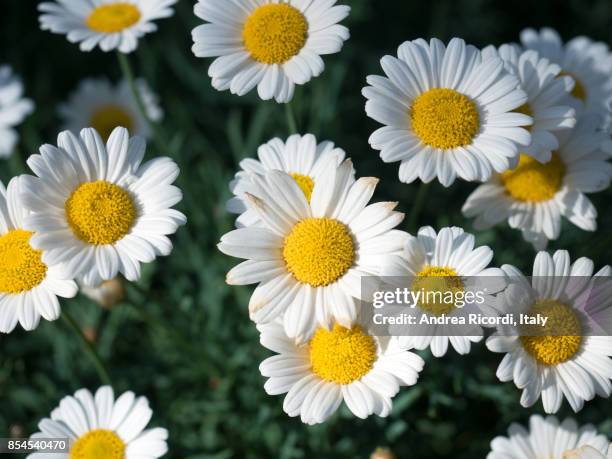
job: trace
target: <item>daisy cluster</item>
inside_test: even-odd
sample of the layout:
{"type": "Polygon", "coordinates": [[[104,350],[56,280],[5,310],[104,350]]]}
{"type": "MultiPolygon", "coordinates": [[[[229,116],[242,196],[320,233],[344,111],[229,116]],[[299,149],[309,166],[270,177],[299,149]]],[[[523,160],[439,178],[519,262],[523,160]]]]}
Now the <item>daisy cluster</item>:
{"type": "MultiPolygon", "coordinates": [[[[372,301],[362,282],[366,278],[396,279],[400,288],[407,278],[443,278],[449,288],[457,282],[461,290],[470,288],[470,278],[491,278],[486,305],[489,316],[515,312],[547,315],[552,321],[551,336],[525,336],[525,329],[495,331],[486,341],[488,350],[505,354],[496,374],[501,381],[512,381],[523,391],[520,403],[526,408],[541,400],[546,413],[556,413],[565,399],[576,412],[596,396],[609,397],[612,389],[612,339],[606,336],[590,336],[580,299],[595,279],[612,273],[608,266],[594,274],[593,263],[585,257],[572,262],[564,249],[551,255],[542,250],[535,257],[531,284],[515,266],[490,267],[494,253],[490,247],[476,245],[474,236],[458,227],[422,227],[415,236],[399,229],[403,218],[395,202],[370,202],[379,179],[372,177],[356,177],[351,159],[331,141],[320,142],[311,134],[293,135],[284,140],[276,137],[258,148],[257,159],[245,159],[230,186],[233,196],[226,205],[229,212],[237,214],[236,229],[224,235],[217,247],[224,253],[244,260],[226,275],[230,285],[257,284],[247,308],[261,335],[261,343],[276,354],[259,365],[269,395],[285,394],[284,411],[308,424],[324,422],[344,401],[356,417],[386,416],[400,387],[415,385],[425,362],[415,351],[429,349],[435,358],[444,356],[450,347],[463,356],[486,336],[482,326],[474,327],[472,336],[455,336],[445,325],[433,325],[416,336],[376,336],[360,304],[372,301]],[[567,286],[570,275],[587,279],[579,289],[567,286]],[[521,304],[510,284],[522,286],[521,304]]],[[[464,205],[464,214],[477,217],[476,227],[490,226],[506,219],[539,249],[558,236],[562,214],[583,229],[595,230],[596,211],[584,193],[604,190],[610,183],[612,168],[602,146],[607,137],[603,129],[603,97],[612,98],[606,64],[612,63],[612,53],[591,55],[602,46],[581,38],[564,45],[552,30],[530,31],[522,32],[522,45],[510,44],[480,50],[455,37],[447,45],[436,39],[407,41],[400,46],[396,56],[385,56],[380,60],[385,76],[369,75],[364,92],[367,115],[384,125],[370,136],[370,143],[385,162],[400,162],[399,178],[404,183],[437,181],[448,187],[457,179],[482,183],[464,205]]],[[[214,86],[216,71],[251,56],[252,60],[231,75],[232,80],[259,66],[263,76],[285,69],[281,63],[258,62],[249,48],[231,51],[204,37],[216,30],[216,21],[240,30],[245,14],[221,15],[212,2],[200,1],[195,12],[210,23],[194,30],[195,48],[204,55],[220,55],[210,68],[214,86]],[[206,53],[201,42],[215,48],[215,52],[206,53]]],[[[472,303],[463,308],[422,303],[417,306],[422,314],[461,316],[483,307],[472,303]]],[[[611,303],[602,297],[594,308],[612,315],[611,303]]],[[[586,440],[555,446],[563,449],[557,456],[590,441],[586,440]]],[[[246,16],[246,24],[269,6],[246,16]]]]}
{"type": "MultiPolygon", "coordinates": [[[[6,187],[0,182],[0,333],[11,333],[19,323],[25,330],[34,330],[42,318],[49,321],[59,319],[61,311],[59,298],[73,298],[79,290],[102,305],[110,305],[123,295],[121,276],[131,283],[140,280],[142,264],[170,254],[173,247],[170,237],[187,218],[173,207],[182,200],[182,191],[173,184],[179,175],[178,165],[167,156],[145,160],[146,138],[151,137],[153,123],[159,122],[163,115],[157,97],[143,80],[133,80],[128,73],[126,79],[115,85],[103,78],[84,80],[69,100],[57,109],[67,129],[60,132],[55,145],[45,144],[27,159],[28,173],[11,178],[6,187]]],[[[111,386],[103,386],[93,393],[83,388],[63,398],[48,418],[42,419],[33,438],[66,438],[70,441],[69,452],[54,457],[93,459],[158,458],[167,452],[167,430],[162,428],[145,429],[153,414],[147,399],[128,391],[116,398],[111,386]]],[[[116,49],[121,53],[129,53],[137,47],[137,39],[156,28],[152,20],[172,15],[174,0],[88,1],[62,0],[39,4],[41,29],[66,34],[70,42],[80,42],[83,52],[98,46],[105,51],[116,49]]],[[[7,156],[15,150],[18,138],[14,129],[34,108],[32,101],[23,97],[23,84],[7,65],[0,68],[0,156],[7,156]]],[[[46,453],[35,452],[28,457],[47,457],[46,453]]]]}
{"type": "MultiPolygon", "coordinates": [[[[606,130],[612,93],[612,54],[606,45],[581,36],[564,43],[553,29],[523,30],[519,43],[478,49],[459,38],[408,41],[380,61],[384,75],[367,76],[365,114],[382,125],[368,140],[384,162],[399,162],[399,180],[405,183],[438,181],[447,188],[458,179],[480,183],[462,208],[466,217],[474,217],[476,230],[507,222],[537,249],[531,283],[514,265],[492,266],[493,248],[476,245],[475,236],[458,227],[421,227],[415,236],[401,229],[404,216],[396,202],[371,202],[380,179],[358,176],[345,150],[306,132],[272,140],[258,147],[257,158],[243,159],[231,185],[227,210],[236,216],[236,229],[220,237],[219,251],[243,260],[226,274],[230,285],[255,285],[247,310],[259,333],[261,344],[275,354],[259,364],[268,395],[284,395],[283,411],[307,424],[323,423],[344,403],[359,418],[388,415],[401,388],[415,385],[424,367],[423,350],[440,359],[451,349],[464,356],[486,337],[485,330],[475,326],[472,336],[454,336],[444,326],[432,326],[424,336],[377,336],[361,305],[372,300],[361,284],[365,278],[436,278],[465,290],[471,277],[497,278],[486,302],[492,314],[521,312],[552,317],[551,336],[527,336],[521,328],[510,335],[500,328],[485,339],[487,350],[504,355],[496,374],[501,382],[512,381],[521,392],[520,405],[529,408],[541,400],[545,413],[555,414],[566,400],[575,413],[597,396],[608,398],[612,392],[612,337],[589,334],[589,313],[579,302],[597,279],[612,275],[609,265],[596,272],[589,258],[573,260],[564,249],[551,254],[542,249],[559,236],[562,216],[583,230],[595,231],[597,211],[586,195],[608,188],[612,175],[610,140],[606,130]],[[566,279],[578,275],[585,281],[578,287],[566,279]],[[521,285],[519,297],[511,285],[521,285]]],[[[102,303],[119,275],[132,282],[140,279],[141,265],[173,251],[169,237],[187,220],[175,207],[183,196],[174,184],[180,169],[168,156],[144,160],[146,143],[163,114],[156,94],[129,73],[116,85],[104,79],[86,79],[58,110],[66,126],[54,145],[46,144],[26,160],[30,171],[0,186],[0,331],[8,333],[20,323],[26,331],[61,315],[59,299],[74,297],[79,288],[102,303]]],[[[215,89],[242,96],[256,89],[259,98],[288,104],[299,86],[324,73],[324,55],[340,52],[350,33],[342,23],[351,9],[332,0],[197,0],[194,14],[204,22],[192,31],[194,56],[214,59],[207,72],[215,89]]],[[[83,388],[63,398],[31,438],[70,438],[70,452],[61,457],[90,459],[155,458],[167,453],[165,428],[145,429],[153,415],[147,400],[128,391],[116,398],[110,385],[93,392],[83,388]]],[[[120,61],[137,49],[138,40],[157,29],[154,20],[172,16],[175,0],[57,0],[39,3],[41,29],[64,35],[83,50],[118,51],[120,61]]],[[[612,458],[608,440],[591,426],[533,415],[528,426],[510,425],[508,436],[494,438],[488,458],[612,458]]],[[[12,152],[18,139],[14,129],[33,109],[33,103],[24,97],[22,84],[9,67],[0,67],[0,156],[12,152]]],[[[465,315],[471,308],[418,304],[423,313],[438,315],[465,315]]],[[[590,308],[607,321],[612,313],[609,295],[598,295],[590,308]]]]}

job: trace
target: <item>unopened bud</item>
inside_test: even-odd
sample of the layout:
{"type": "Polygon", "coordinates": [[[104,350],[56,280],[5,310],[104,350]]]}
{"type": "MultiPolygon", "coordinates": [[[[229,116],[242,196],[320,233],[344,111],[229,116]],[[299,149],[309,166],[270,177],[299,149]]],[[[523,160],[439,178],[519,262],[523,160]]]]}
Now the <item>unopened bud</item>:
{"type": "Polygon", "coordinates": [[[91,327],[84,327],[82,330],[83,335],[84,335],[88,342],[93,343],[97,340],[97,331],[95,328],[91,327]]]}
{"type": "Polygon", "coordinates": [[[105,281],[96,287],[81,286],[81,292],[86,296],[97,303],[104,308],[109,309],[124,299],[125,293],[122,279],[117,277],[111,280],[105,281]]]}
{"type": "Polygon", "coordinates": [[[392,451],[390,450],[392,449],[381,447],[379,447],[371,454],[370,459],[396,459],[396,457],[392,451]]]}

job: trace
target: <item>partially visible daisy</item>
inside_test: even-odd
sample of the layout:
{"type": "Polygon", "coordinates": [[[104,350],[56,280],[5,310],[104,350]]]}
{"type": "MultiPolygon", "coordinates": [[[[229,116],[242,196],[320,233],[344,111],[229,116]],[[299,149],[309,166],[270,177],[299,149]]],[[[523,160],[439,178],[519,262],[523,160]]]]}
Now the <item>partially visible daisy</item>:
{"type": "Polygon", "coordinates": [[[609,448],[606,456],[602,452],[591,446],[583,446],[575,450],[569,451],[564,453],[563,459],[612,459],[612,447],[609,448]]]}
{"type": "MultiPolygon", "coordinates": [[[[137,397],[130,391],[124,393],[115,399],[111,386],[102,386],[93,395],[88,389],[78,389],[73,396],[65,396],[51,413],[50,418],[43,418],[38,425],[39,431],[31,435],[30,439],[69,439],[69,451],[65,453],[53,453],[53,457],[59,459],[71,459],[75,458],[90,459],[154,459],[165,455],[168,450],[167,443],[168,431],[163,428],[146,428],[153,414],[148,401],[144,396],[137,397]]],[[[29,455],[27,459],[44,459],[49,457],[49,453],[34,453],[29,455]]]]}
{"type": "Polygon", "coordinates": [[[529,420],[529,430],[519,424],[513,423],[508,430],[508,437],[500,436],[493,439],[491,443],[491,452],[487,455],[487,459],[567,459],[572,458],[594,459],[599,456],[576,456],[569,453],[577,448],[587,447],[591,451],[603,455],[608,448],[609,442],[605,436],[597,433],[595,427],[589,424],[579,427],[575,420],[569,418],[560,423],[556,417],[550,416],[544,418],[538,415],[532,415],[529,420]]]}
{"type": "MultiPolygon", "coordinates": [[[[486,344],[490,351],[506,354],[497,370],[497,377],[504,382],[513,380],[517,388],[523,390],[520,402],[523,407],[531,407],[541,398],[545,412],[554,413],[558,411],[565,397],[575,412],[583,408],[584,402],[592,399],[597,395],[608,398],[612,389],[612,337],[599,334],[587,312],[587,308],[600,311],[601,302],[609,301],[609,296],[602,297],[591,295],[591,277],[593,273],[593,262],[587,258],[580,258],[572,264],[567,251],[559,250],[552,256],[545,252],[539,252],[534,261],[531,283],[514,266],[506,265],[501,267],[511,281],[507,290],[498,296],[499,307],[508,313],[547,317],[548,321],[544,328],[520,324],[504,327],[488,338],[486,344]]],[[[601,270],[609,274],[609,266],[601,270]]],[[[608,304],[608,317],[612,311],[608,304]]]]}
{"type": "Polygon", "coordinates": [[[609,186],[612,173],[612,165],[607,161],[610,156],[600,150],[605,134],[597,129],[599,116],[584,116],[573,130],[559,134],[560,144],[549,162],[542,164],[523,153],[516,168],[494,176],[486,183],[478,187],[468,198],[462,209],[466,217],[475,217],[474,226],[478,229],[488,228],[507,220],[511,228],[520,229],[525,240],[532,243],[537,250],[545,248],[549,240],[558,239],[562,216],[585,231],[595,231],[597,211],[585,194],[602,191],[609,186]]]}
{"type": "Polygon", "coordinates": [[[377,276],[384,258],[400,250],[407,234],[393,229],[403,220],[404,214],[394,211],[397,203],[383,202],[367,205],[379,180],[368,176],[354,181],[352,163],[348,159],[337,168],[330,168],[315,182],[310,203],[294,179],[284,172],[276,170],[268,171],[263,176],[251,175],[256,195],[246,194],[249,207],[258,213],[262,225],[238,229],[225,234],[218,246],[222,253],[247,260],[234,267],[227,275],[226,281],[233,285],[259,284],[252,295],[249,306],[250,316],[257,323],[269,323],[283,316],[286,333],[292,338],[307,340],[318,326],[331,326],[332,316],[340,324],[350,328],[356,317],[358,301],[362,296],[361,286],[362,276],[377,276]]]}
{"type": "Polygon", "coordinates": [[[230,2],[220,2],[216,0],[199,0],[194,9],[196,16],[208,22],[195,28],[192,33],[194,43],[192,50],[197,57],[216,57],[208,72],[214,88],[221,91],[230,89],[231,94],[244,95],[257,86],[259,97],[264,100],[274,99],[279,103],[289,102],[293,97],[295,85],[302,85],[323,73],[324,65],[321,55],[338,53],[349,36],[349,30],[338,23],[348,16],[351,7],[336,4],[336,0],[237,0],[230,2]]]}
{"type": "Polygon", "coordinates": [[[379,338],[368,329],[367,324],[359,321],[349,327],[334,322],[331,328],[319,327],[307,343],[297,342],[286,335],[282,325],[277,322],[259,326],[262,345],[278,354],[263,361],[260,366],[261,375],[268,378],[264,386],[267,393],[271,395],[287,394],[284,401],[284,411],[290,416],[300,416],[302,421],[307,424],[322,423],[334,413],[343,400],[356,417],[365,418],[372,414],[386,418],[392,408],[392,399],[398,392],[401,386],[413,386],[424,366],[424,360],[414,353],[400,349],[395,338],[379,338]]]}
{"type": "Polygon", "coordinates": [[[582,36],[576,37],[564,44],[557,32],[550,28],[543,28],[539,31],[529,28],[521,31],[521,42],[525,48],[536,50],[543,57],[561,66],[562,74],[572,77],[575,82],[571,94],[576,108],[605,112],[609,111],[609,103],[612,98],[612,54],[606,44],[602,42],[595,42],[589,38],[582,36]]]}
{"type": "Polygon", "coordinates": [[[532,137],[531,144],[521,151],[541,162],[548,162],[552,156],[552,150],[556,150],[559,145],[555,132],[572,128],[576,125],[575,110],[569,106],[564,104],[573,85],[572,77],[560,75],[562,69],[556,64],[552,64],[548,59],[540,57],[536,51],[532,50],[522,51],[515,45],[503,45],[498,49],[490,45],[482,51],[484,59],[498,57],[503,60],[508,71],[519,78],[521,89],[527,94],[528,100],[515,111],[527,114],[533,118],[533,124],[529,127],[532,137]]]}
{"type": "Polygon", "coordinates": [[[11,67],[4,65],[0,67],[0,157],[7,157],[13,152],[18,140],[18,135],[14,128],[22,122],[26,116],[33,112],[34,106],[32,101],[23,97],[23,85],[20,79],[14,75],[11,67]]]}
{"type": "Polygon", "coordinates": [[[345,153],[342,149],[335,147],[333,142],[325,141],[317,144],[315,136],[311,134],[301,135],[291,135],[285,143],[280,138],[275,138],[260,146],[257,153],[259,160],[248,158],[240,162],[242,170],[237,173],[234,180],[230,184],[230,188],[235,197],[228,201],[227,208],[229,212],[240,214],[236,222],[238,227],[250,226],[259,222],[259,218],[256,211],[247,207],[244,196],[245,192],[254,193],[253,186],[250,179],[251,174],[263,175],[267,170],[281,170],[292,176],[309,202],[316,182],[329,167],[338,167],[345,157],[345,153]]]}
{"type": "MultiPolygon", "coordinates": [[[[116,127],[125,127],[133,135],[137,135],[147,138],[151,136],[150,127],[146,119],[142,116],[137,103],[127,81],[123,80],[114,87],[105,77],[98,79],[86,79],[81,82],[77,90],[72,94],[67,102],[59,107],[59,112],[64,122],[64,128],[76,134],[86,127],[91,127],[97,130],[105,142],[116,127]]],[[[137,86],[148,116],[152,121],[160,121],[164,114],[159,106],[157,95],[152,92],[144,80],[137,80],[137,86]]]]}
{"type": "MultiPolygon", "coordinates": [[[[474,236],[457,227],[442,228],[438,233],[431,227],[421,227],[417,236],[408,238],[401,254],[385,257],[380,272],[383,279],[398,288],[409,288],[415,291],[447,293],[486,291],[486,295],[481,303],[467,301],[459,307],[452,303],[434,300],[419,303],[409,312],[416,316],[416,324],[420,324],[422,315],[467,317],[471,314],[485,314],[489,316],[496,316],[492,295],[498,293],[506,286],[504,273],[499,268],[487,268],[493,257],[493,251],[487,246],[475,247],[475,240],[474,236]]],[[[483,337],[482,327],[478,326],[465,330],[464,336],[456,336],[457,328],[450,325],[426,325],[412,328],[413,334],[397,337],[401,346],[410,349],[414,348],[421,350],[429,348],[435,357],[440,357],[446,354],[449,343],[460,354],[466,354],[470,352],[471,343],[481,341],[483,337]],[[468,331],[473,333],[470,337],[468,331]]]]}
{"type": "Polygon", "coordinates": [[[116,49],[123,53],[130,53],[137,48],[138,40],[146,34],[158,30],[154,20],[172,16],[174,12],[171,6],[175,4],[177,0],[89,0],[85,1],[63,0],[56,0],[51,2],[43,2],[37,7],[41,13],[39,20],[41,28],[59,34],[65,34],[71,43],[80,43],[81,51],[90,51],[98,45],[102,51],[108,52],[116,49]]]}
{"type": "Polygon", "coordinates": [[[379,150],[383,162],[401,161],[398,178],[405,183],[410,183],[418,178],[425,183],[437,178],[443,186],[450,186],[457,177],[470,181],[486,181],[494,172],[502,172],[515,163],[520,149],[531,144],[531,135],[526,128],[532,124],[531,116],[513,111],[527,102],[527,95],[519,87],[519,78],[506,72],[503,62],[500,58],[483,59],[479,50],[455,37],[446,47],[440,40],[433,39],[428,43],[421,39],[403,43],[398,50],[398,58],[388,56],[382,57],[381,64],[386,76],[368,76],[368,86],[361,91],[367,99],[366,108],[367,115],[385,126],[374,132],[369,140],[372,148],[379,150]]]}
{"type": "Polygon", "coordinates": [[[22,178],[12,178],[6,190],[0,181],[0,332],[7,333],[11,332],[19,322],[25,330],[31,330],[37,327],[41,316],[46,320],[53,321],[60,316],[60,305],[57,296],[68,298],[75,296],[77,289],[75,282],[67,274],[61,265],[42,261],[43,252],[32,247],[31,243],[32,233],[24,228],[24,222],[28,215],[28,211],[24,207],[20,197],[20,188],[23,188],[22,178]]]}
{"type": "Polygon", "coordinates": [[[105,145],[95,129],[88,128],[81,131],[80,138],[66,130],[58,135],[58,147],[46,144],[40,148],[40,154],[30,156],[28,164],[36,176],[23,176],[22,196],[25,204],[34,213],[25,220],[26,228],[37,233],[31,238],[33,246],[44,251],[43,261],[64,263],[70,273],[89,286],[97,286],[104,280],[114,279],[120,271],[130,282],[140,278],[140,263],[148,263],[160,255],[169,255],[173,246],[167,235],[173,234],[187,220],[183,214],[173,208],[182,198],[181,190],[172,185],[179,173],[178,166],[167,157],[157,158],[142,164],[146,142],[140,137],[130,137],[125,128],[115,128],[105,145]]]}

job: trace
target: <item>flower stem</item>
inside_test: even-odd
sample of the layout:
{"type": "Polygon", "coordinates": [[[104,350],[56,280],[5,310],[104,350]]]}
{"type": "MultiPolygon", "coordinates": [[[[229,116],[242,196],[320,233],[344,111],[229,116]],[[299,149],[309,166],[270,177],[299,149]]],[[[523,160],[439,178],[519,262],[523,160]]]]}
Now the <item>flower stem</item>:
{"type": "Polygon", "coordinates": [[[291,101],[285,104],[285,112],[287,120],[287,123],[290,134],[294,134],[298,133],[298,128],[294,110],[294,108],[291,101]]]}
{"type": "Polygon", "coordinates": [[[414,202],[412,206],[411,212],[408,224],[408,231],[409,231],[415,234],[418,230],[419,217],[425,203],[425,200],[429,186],[429,183],[421,182],[415,198],[414,202]]]}
{"type": "Polygon", "coordinates": [[[83,348],[90,358],[102,383],[108,385],[112,385],[111,379],[98,353],[92,344],[85,336],[72,316],[64,309],[61,315],[65,322],[80,339],[83,348]]]}
{"type": "Polygon", "coordinates": [[[117,55],[119,63],[123,76],[128,83],[129,87],[138,107],[140,113],[146,121],[153,133],[155,143],[156,143],[159,149],[163,149],[165,147],[165,143],[158,130],[157,123],[149,117],[140,91],[137,85],[131,65],[126,54],[117,51],[117,55]]]}

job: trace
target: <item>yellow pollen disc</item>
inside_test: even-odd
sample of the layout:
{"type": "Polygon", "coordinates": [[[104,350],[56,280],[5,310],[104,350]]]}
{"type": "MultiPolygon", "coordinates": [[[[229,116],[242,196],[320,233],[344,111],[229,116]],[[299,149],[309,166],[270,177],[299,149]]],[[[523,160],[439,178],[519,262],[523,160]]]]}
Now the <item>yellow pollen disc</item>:
{"type": "Polygon", "coordinates": [[[93,245],[101,245],[112,244],[123,238],[130,230],[136,218],[136,208],[129,193],[117,185],[104,181],[83,183],[74,191],[65,203],[65,209],[68,222],[73,232],[80,240],[93,245]]]}
{"type": "Polygon", "coordinates": [[[125,2],[112,3],[101,5],[95,8],[86,20],[86,25],[91,29],[97,32],[106,33],[113,33],[120,32],[135,24],[140,20],[141,16],[140,10],[133,4],[125,2]]]}
{"type": "Polygon", "coordinates": [[[311,198],[314,187],[314,182],[312,178],[308,176],[297,173],[290,173],[289,175],[293,178],[300,188],[304,194],[309,204],[311,199],[311,198]]]}
{"type": "Polygon", "coordinates": [[[123,127],[131,132],[134,127],[132,116],[123,107],[116,105],[106,105],[96,110],[92,115],[90,121],[90,126],[94,128],[106,142],[113,130],[117,127],[123,127]]]}
{"type": "Polygon", "coordinates": [[[110,430],[102,429],[96,429],[88,432],[77,439],[70,450],[70,459],[124,459],[126,446],[116,433],[110,430]]]}
{"type": "Polygon", "coordinates": [[[445,88],[435,88],[423,93],[414,100],[409,112],[412,129],[421,141],[426,145],[445,150],[465,146],[471,144],[474,137],[478,134],[480,127],[480,116],[476,104],[468,97],[454,90],[445,88]]]}
{"type": "Polygon", "coordinates": [[[47,267],[41,260],[42,251],[33,249],[30,244],[29,241],[33,233],[19,229],[11,231],[0,237],[0,293],[7,294],[16,294],[28,291],[40,284],[46,278],[47,267]]]}
{"type": "Polygon", "coordinates": [[[463,292],[464,288],[463,282],[454,269],[449,267],[427,266],[417,274],[417,278],[413,281],[412,288],[412,292],[422,292],[419,304],[420,308],[426,312],[438,316],[450,313],[455,308],[454,301],[449,300],[455,296],[459,292],[463,292]]]}
{"type": "Polygon", "coordinates": [[[299,53],[306,43],[308,32],[308,24],[303,14],[296,8],[286,3],[268,4],[259,7],[247,18],[243,31],[244,44],[247,50],[256,61],[267,64],[281,64],[287,61],[299,53]]]}
{"type": "Polygon", "coordinates": [[[299,282],[308,284],[314,287],[325,286],[334,282],[345,274],[352,265],[355,257],[355,251],[353,239],[347,227],[342,223],[336,220],[327,218],[307,218],[296,224],[289,235],[284,239],[283,256],[287,268],[299,282]]]}
{"type": "Polygon", "coordinates": [[[504,172],[500,175],[501,181],[505,188],[507,194],[516,200],[524,202],[539,202],[551,200],[562,186],[566,170],[565,166],[557,153],[553,152],[551,160],[548,163],[542,164],[528,155],[521,154],[518,166],[515,169],[504,172]]]}
{"type": "Polygon", "coordinates": [[[574,88],[571,93],[572,96],[583,101],[586,101],[587,97],[586,89],[582,84],[575,76],[570,73],[562,71],[558,76],[569,76],[573,78],[575,82],[574,88]]]}
{"type": "Polygon", "coordinates": [[[571,359],[580,349],[582,338],[582,327],[579,319],[575,312],[568,306],[556,300],[547,300],[537,301],[529,312],[530,316],[540,315],[548,318],[546,326],[534,325],[523,325],[521,333],[525,334],[520,338],[525,351],[529,354],[539,363],[545,365],[555,365],[563,363],[571,359]]]}
{"type": "Polygon", "coordinates": [[[377,359],[377,347],[373,338],[363,331],[361,327],[356,325],[349,329],[336,323],[331,331],[324,328],[319,328],[309,343],[310,360],[313,372],[323,380],[343,385],[349,384],[365,376],[372,368],[377,359]]]}

